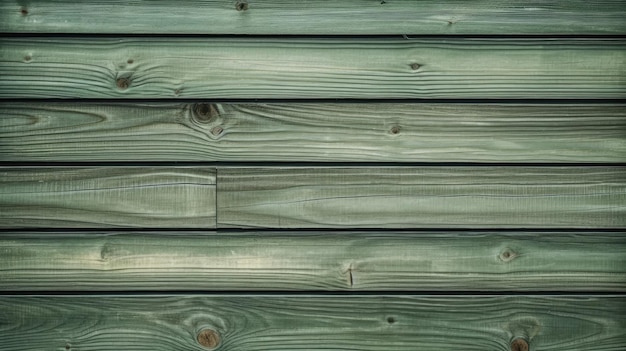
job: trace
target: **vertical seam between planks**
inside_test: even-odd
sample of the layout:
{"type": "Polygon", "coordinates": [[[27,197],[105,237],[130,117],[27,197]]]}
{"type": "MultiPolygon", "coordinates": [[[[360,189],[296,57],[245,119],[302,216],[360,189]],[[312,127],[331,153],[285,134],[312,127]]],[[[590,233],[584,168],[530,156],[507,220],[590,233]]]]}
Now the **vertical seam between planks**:
{"type": "Polygon", "coordinates": [[[218,184],[218,167],[215,167],[215,194],[214,198],[215,214],[215,224],[214,228],[217,233],[218,230],[218,189],[219,191],[218,184]]]}

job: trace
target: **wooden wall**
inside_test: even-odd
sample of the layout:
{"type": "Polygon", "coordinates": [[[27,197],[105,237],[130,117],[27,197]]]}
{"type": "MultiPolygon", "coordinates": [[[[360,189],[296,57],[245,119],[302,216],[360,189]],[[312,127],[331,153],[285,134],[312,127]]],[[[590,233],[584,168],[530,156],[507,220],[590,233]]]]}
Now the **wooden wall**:
{"type": "Polygon", "coordinates": [[[366,0],[323,1],[243,0],[66,1],[62,0],[0,1],[0,349],[21,351],[58,350],[232,351],[309,350],[456,350],[495,351],[626,350],[626,1],[366,0]]]}

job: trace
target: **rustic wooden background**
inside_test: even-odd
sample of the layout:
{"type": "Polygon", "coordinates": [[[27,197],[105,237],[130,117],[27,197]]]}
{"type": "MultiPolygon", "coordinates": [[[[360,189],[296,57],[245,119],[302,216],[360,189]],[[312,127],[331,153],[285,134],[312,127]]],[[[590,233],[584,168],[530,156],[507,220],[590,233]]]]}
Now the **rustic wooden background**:
{"type": "Polygon", "coordinates": [[[321,1],[249,0],[73,0],[1,0],[0,5],[0,343],[2,350],[114,351],[403,350],[547,351],[580,350],[616,351],[626,349],[626,1],[370,0],[321,1]]]}

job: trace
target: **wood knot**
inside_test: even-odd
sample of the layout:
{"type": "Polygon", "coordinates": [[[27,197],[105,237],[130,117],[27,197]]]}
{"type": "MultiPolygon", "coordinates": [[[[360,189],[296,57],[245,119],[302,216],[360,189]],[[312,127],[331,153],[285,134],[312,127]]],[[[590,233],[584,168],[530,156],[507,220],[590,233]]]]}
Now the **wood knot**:
{"type": "Polygon", "coordinates": [[[215,127],[211,129],[211,133],[215,136],[218,136],[222,134],[223,132],[223,128],[220,126],[215,126],[215,127]]]}
{"type": "Polygon", "coordinates": [[[116,86],[120,89],[124,90],[126,89],[130,86],[131,82],[129,78],[130,77],[121,77],[116,79],[116,86]]]}
{"type": "Polygon", "coordinates": [[[133,64],[134,62],[134,60],[132,59],[128,59],[127,62],[127,64],[133,64]]]}
{"type": "Polygon", "coordinates": [[[215,349],[220,343],[220,338],[219,334],[215,331],[211,329],[204,329],[198,333],[197,338],[198,343],[204,347],[210,349],[215,349]]]}
{"type": "Polygon", "coordinates": [[[108,261],[110,257],[114,254],[115,250],[115,248],[109,243],[105,243],[100,251],[100,259],[103,261],[108,261]]]}
{"type": "Polygon", "coordinates": [[[247,10],[249,6],[247,2],[245,1],[237,1],[236,5],[235,6],[237,11],[245,11],[247,10]]]}
{"type": "Polygon", "coordinates": [[[394,126],[390,129],[390,133],[394,135],[396,135],[400,133],[400,127],[398,126],[394,126]]]}
{"type": "Polygon", "coordinates": [[[218,117],[219,113],[216,105],[207,103],[198,103],[193,105],[193,114],[195,118],[198,122],[204,123],[208,123],[214,120],[218,117]]]}
{"type": "Polygon", "coordinates": [[[412,63],[409,65],[411,69],[415,71],[416,70],[418,70],[421,66],[420,64],[416,63],[412,63]]]}
{"type": "Polygon", "coordinates": [[[516,258],[518,255],[512,250],[508,248],[506,249],[500,253],[499,258],[501,260],[504,262],[509,262],[516,258]]]}
{"type": "Polygon", "coordinates": [[[515,338],[511,343],[510,348],[511,346],[511,351],[529,351],[529,346],[527,341],[521,338],[515,338]]]}

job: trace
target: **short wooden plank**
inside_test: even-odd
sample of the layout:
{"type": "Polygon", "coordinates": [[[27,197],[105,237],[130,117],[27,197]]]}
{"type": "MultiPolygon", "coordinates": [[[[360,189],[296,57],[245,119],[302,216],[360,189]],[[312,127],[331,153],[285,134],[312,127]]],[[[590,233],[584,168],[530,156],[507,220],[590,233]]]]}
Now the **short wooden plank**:
{"type": "Polygon", "coordinates": [[[134,227],[192,227],[215,228],[215,170],[206,168],[136,168],[132,167],[122,168],[101,167],[97,168],[0,168],[0,227],[6,228],[25,227],[101,227],[105,226],[134,227]]]}
{"type": "Polygon", "coordinates": [[[218,173],[218,227],[325,228],[358,227],[385,228],[425,228],[448,227],[485,228],[578,227],[626,227],[626,167],[453,167],[323,168],[295,167],[219,168],[218,173]]]}
{"type": "Polygon", "coordinates": [[[626,299],[622,296],[450,296],[319,296],[259,295],[167,296],[80,296],[0,296],[0,342],[6,349],[15,351],[48,350],[112,350],[180,351],[213,349],[234,351],[319,350],[409,351],[420,350],[528,350],[510,345],[513,343],[528,346],[534,351],[581,350],[612,351],[626,349],[626,299]]]}
{"type": "Polygon", "coordinates": [[[254,103],[248,104],[214,103],[200,101],[196,103],[56,103],[40,102],[24,103],[0,102],[0,160],[12,161],[246,161],[349,162],[353,161],[406,162],[626,162],[626,104],[491,104],[307,103],[254,103]]]}
{"type": "Polygon", "coordinates": [[[116,0],[98,1],[90,0],[32,0],[28,1],[3,1],[0,5],[0,31],[17,33],[24,32],[55,33],[109,33],[278,34],[544,34],[625,34],[626,1],[620,0],[602,0],[591,3],[581,0],[563,1],[481,0],[477,1],[431,0],[410,1],[404,0],[374,0],[368,1],[348,0],[331,2],[322,0],[292,1],[280,0],[249,1],[187,0],[128,1],[116,0]]]}
{"type": "Polygon", "coordinates": [[[21,37],[0,39],[0,97],[7,98],[318,98],[534,98],[594,99],[626,98],[626,39],[438,39],[246,38],[35,38],[21,37]]]}
{"type": "Polygon", "coordinates": [[[169,233],[150,232],[144,233],[21,233],[3,233],[0,240],[0,291],[129,291],[206,290],[217,291],[282,290],[329,291],[346,290],[407,291],[626,291],[626,233],[602,232],[581,233],[569,232],[348,232],[305,232],[187,233],[183,232],[169,233]]]}

